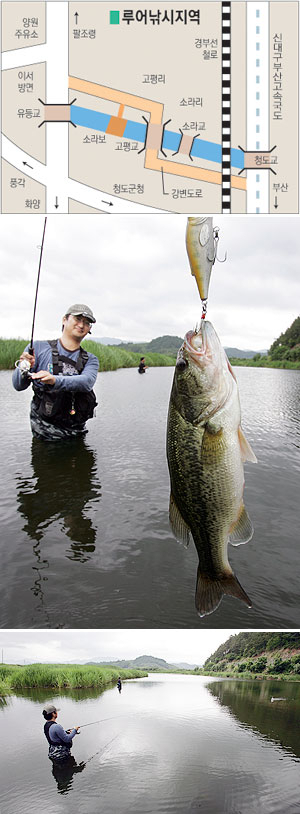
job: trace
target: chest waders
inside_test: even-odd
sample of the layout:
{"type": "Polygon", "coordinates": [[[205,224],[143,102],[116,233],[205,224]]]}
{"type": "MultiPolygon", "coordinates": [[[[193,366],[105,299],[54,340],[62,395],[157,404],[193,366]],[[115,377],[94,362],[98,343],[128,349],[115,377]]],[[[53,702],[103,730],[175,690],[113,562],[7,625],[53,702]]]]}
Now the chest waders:
{"type": "MultiPolygon", "coordinates": [[[[40,418],[55,426],[68,429],[81,429],[87,420],[93,417],[95,408],[97,403],[94,391],[80,392],[69,391],[55,392],[51,386],[47,386],[42,387],[33,382],[33,388],[34,394],[33,403],[37,413],[40,418]]],[[[88,360],[88,353],[80,347],[78,358],[76,362],[69,358],[59,354],[58,348],[57,344],[58,340],[48,340],[49,344],[52,350],[52,370],[54,375],[64,374],[64,370],[68,370],[66,375],[80,375],[88,360]]]]}
{"type": "Polygon", "coordinates": [[[56,737],[59,738],[59,742],[52,741],[51,736],[49,732],[50,728],[55,722],[52,720],[46,722],[44,726],[44,733],[47,740],[49,744],[49,748],[48,755],[49,759],[53,760],[57,762],[62,762],[66,760],[70,757],[70,751],[73,743],[68,744],[61,740],[57,734],[56,737]]]}

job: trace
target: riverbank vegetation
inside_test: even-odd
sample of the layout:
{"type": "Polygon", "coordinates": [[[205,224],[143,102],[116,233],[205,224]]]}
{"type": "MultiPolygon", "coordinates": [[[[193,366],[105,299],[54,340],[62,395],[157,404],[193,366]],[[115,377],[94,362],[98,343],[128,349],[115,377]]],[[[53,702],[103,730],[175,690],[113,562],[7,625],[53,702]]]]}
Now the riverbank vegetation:
{"type": "Polygon", "coordinates": [[[290,361],[286,359],[280,360],[273,360],[267,355],[254,354],[256,355],[250,359],[246,358],[239,359],[241,358],[230,357],[229,360],[232,366],[242,366],[264,368],[291,369],[300,370],[300,361],[290,361]]]}
{"type": "Polygon", "coordinates": [[[288,329],[277,338],[272,344],[266,356],[257,353],[250,359],[244,359],[233,358],[230,360],[232,365],[240,366],[265,367],[287,369],[295,369],[300,370],[300,317],[297,317],[288,329]]]}
{"type": "MultiPolygon", "coordinates": [[[[178,349],[182,342],[180,337],[166,336],[158,337],[150,342],[138,343],[123,343],[119,345],[107,346],[91,340],[87,340],[82,344],[87,350],[95,354],[99,360],[100,372],[110,371],[122,368],[137,367],[141,356],[146,356],[146,366],[174,366],[178,349]]],[[[230,361],[233,366],[243,366],[300,370],[300,317],[298,317],[287,330],[274,341],[267,354],[256,353],[250,358],[239,358],[235,356],[229,356],[230,361]]],[[[16,361],[20,356],[29,340],[17,339],[0,339],[0,369],[13,369],[16,361]]]]}
{"type": "MultiPolygon", "coordinates": [[[[100,372],[111,371],[123,368],[138,367],[140,360],[141,354],[125,350],[121,348],[108,346],[89,340],[83,343],[83,347],[88,351],[96,355],[99,360],[99,366],[100,372]]],[[[19,339],[0,339],[0,370],[14,369],[16,360],[18,360],[29,340],[19,339]]],[[[155,352],[147,353],[146,364],[149,367],[174,366],[175,362],[175,357],[155,352]]]]}
{"type": "Polygon", "coordinates": [[[0,669],[0,695],[5,695],[14,690],[20,691],[26,689],[49,688],[57,690],[64,689],[95,688],[101,690],[111,684],[116,684],[119,676],[124,680],[148,676],[146,671],[134,669],[130,670],[111,668],[106,668],[88,665],[67,665],[35,664],[24,666],[1,664],[0,669]]]}
{"type": "Polygon", "coordinates": [[[201,672],[202,675],[212,675],[236,678],[286,678],[300,681],[300,633],[273,632],[275,633],[241,633],[231,637],[223,644],[207,659],[201,672]]]}

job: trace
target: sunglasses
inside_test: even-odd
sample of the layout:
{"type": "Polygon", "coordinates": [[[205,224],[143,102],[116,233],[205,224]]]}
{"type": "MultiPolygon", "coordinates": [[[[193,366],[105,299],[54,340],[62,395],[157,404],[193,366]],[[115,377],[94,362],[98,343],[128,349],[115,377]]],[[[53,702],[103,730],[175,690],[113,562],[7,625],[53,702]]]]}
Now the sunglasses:
{"type": "Polygon", "coordinates": [[[74,320],[78,323],[80,322],[80,323],[82,322],[84,326],[86,326],[90,327],[91,323],[90,324],[90,320],[87,319],[82,316],[78,315],[78,316],[73,315],[74,320]]]}

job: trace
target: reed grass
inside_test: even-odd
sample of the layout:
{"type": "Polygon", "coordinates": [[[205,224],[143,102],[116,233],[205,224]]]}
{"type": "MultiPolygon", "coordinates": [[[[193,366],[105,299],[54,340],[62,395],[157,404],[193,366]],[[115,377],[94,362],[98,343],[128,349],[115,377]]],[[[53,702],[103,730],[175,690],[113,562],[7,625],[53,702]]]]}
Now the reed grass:
{"type": "Polygon", "coordinates": [[[252,672],[246,671],[242,673],[235,672],[228,670],[214,672],[207,670],[200,670],[197,674],[202,676],[213,677],[217,682],[219,678],[228,678],[240,681],[245,680],[262,680],[287,681],[300,682],[300,676],[292,673],[271,673],[267,672],[256,674],[252,672]]]}
{"type": "MultiPolygon", "coordinates": [[[[100,371],[106,371],[132,367],[138,367],[141,358],[141,354],[136,352],[132,352],[121,348],[108,346],[88,340],[83,343],[86,350],[94,354],[99,359],[100,371]]],[[[145,357],[146,365],[150,367],[153,366],[174,366],[176,361],[174,357],[158,353],[147,353],[145,357]]]]}
{"type": "Polygon", "coordinates": [[[261,359],[257,360],[245,358],[240,358],[230,357],[229,360],[232,366],[241,366],[261,368],[288,369],[300,370],[300,361],[280,360],[272,360],[268,357],[261,357],[261,359]]]}
{"type": "MultiPolygon", "coordinates": [[[[99,343],[88,340],[83,343],[86,350],[94,354],[99,360],[99,366],[100,372],[112,371],[122,368],[138,367],[141,356],[141,354],[123,349],[118,347],[102,345],[99,343]]],[[[13,369],[22,352],[29,341],[24,339],[0,339],[0,370],[8,370],[13,369]]],[[[287,360],[273,360],[265,356],[258,360],[248,359],[230,358],[230,362],[234,366],[256,367],[300,370],[300,362],[287,360]]],[[[145,354],[146,365],[150,367],[174,366],[176,360],[174,356],[170,356],[163,354],[150,352],[145,354]]]]}
{"type": "MultiPolygon", "coordinates": [[[[112,347],[88,340],[83,343],[83,347],[89,352],[93,353],[99,360],[99,366],[100,372],[111,371],[116,370],[121,368],[138,367],[141,356],[141,354],[129,351],[116,347],[112,347]]],[[[14,369],[16,359],[17,361],[30,340],[16,339],[0,339],[0,369],[5,370],[14,369]]],[[[150,367],[174,366],[175,362],[175,357],[165,355],[158,353],[147,353],[146,358],[146,365],[150,367]]]]}
{"type": "Polygon", "coordinates": [[[10,689],[10,685],[7,680],[3,679],[0,679],[0,698],[3,697],[9,693],[10,689]]]}
{"type": "Polygon", "coordinates": [[[100,667],[92,665],[57,665],[33,664],[28,666],[6,665],[0,665],[0,694],[4,695],[13,690],[18,690],[38,688],[50,688],[58,690],[64,688],[74,689],[83,688],[97,688],[101,689],[110,684],[116,684],[119,674],[123,680],[148,676],[146,671],[131,669],[121,669],[106,667],[100,667]]]}
{"type": "Polygon", "coordinates": [[[20,356],[27,344],[28,344],[29,340],[19,339],[0,339],[0,370],[9,369],[14,369],[16,360],[20,359],[20,356]]]}

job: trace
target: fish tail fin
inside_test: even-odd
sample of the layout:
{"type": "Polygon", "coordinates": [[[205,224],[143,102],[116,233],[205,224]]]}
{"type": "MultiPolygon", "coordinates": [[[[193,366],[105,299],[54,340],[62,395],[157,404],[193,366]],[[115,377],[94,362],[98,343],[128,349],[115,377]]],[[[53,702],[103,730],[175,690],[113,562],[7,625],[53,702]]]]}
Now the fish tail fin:
{"type": "Polygon", "coordinates": [[[219,605],[224,594],[230,595],[243,601],[249,608],[252,607],[251,601],[233,573],[222,575],[218,578],[214,579],[202,574],[198,568],[195,600],[196,608],[199,616],[202,617],[211,613],[216,610],[219,605]]]}

